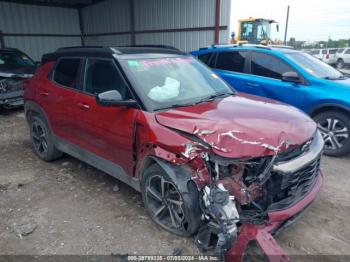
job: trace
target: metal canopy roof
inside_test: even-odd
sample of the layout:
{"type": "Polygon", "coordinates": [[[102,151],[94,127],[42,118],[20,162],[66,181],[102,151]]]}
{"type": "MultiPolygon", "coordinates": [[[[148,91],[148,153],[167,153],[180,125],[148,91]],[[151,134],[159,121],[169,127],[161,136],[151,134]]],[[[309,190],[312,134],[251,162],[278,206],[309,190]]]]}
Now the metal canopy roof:
{"type": "Polygon", "coordinates": [[[64,7],[69,8],[80,8],[95,4],[96,3],[103,1],[104,0],[0,0],[0,2],[7,2],[25,4],[37,5],[46,6],[64,7]]]}

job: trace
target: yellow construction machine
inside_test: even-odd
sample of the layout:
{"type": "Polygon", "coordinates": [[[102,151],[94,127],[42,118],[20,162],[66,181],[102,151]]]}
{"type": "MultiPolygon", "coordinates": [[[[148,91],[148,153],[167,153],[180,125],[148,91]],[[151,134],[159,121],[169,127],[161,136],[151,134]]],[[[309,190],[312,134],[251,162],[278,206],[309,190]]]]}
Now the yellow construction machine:
{"type": "Polygon", "coordinates": [[[277,21],[269,19],[259,18],[253,18],[251,17],[247,19],[240,19],[239,21],[238,32],[236,36],[235,33],[232,33],[231,37],[231,44],[258,44],[269,45],[274,44],[278,45],[283,43],[279,40],[272,41],[271,36],[271,25],[276,23],[276,31],[279,32],[279,25],[277,21]]]}

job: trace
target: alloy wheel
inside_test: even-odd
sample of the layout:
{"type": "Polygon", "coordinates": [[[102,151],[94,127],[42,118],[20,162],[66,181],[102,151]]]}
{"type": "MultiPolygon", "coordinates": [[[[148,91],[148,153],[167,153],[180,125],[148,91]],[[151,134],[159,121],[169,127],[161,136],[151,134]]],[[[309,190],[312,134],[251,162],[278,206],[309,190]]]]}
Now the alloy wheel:
{"type": "Polygon", "coordinates": [[[336,150],[343,147],[344,145],[345,140],[349,139],[349,131],[345,123],[338,119],[332,118],[327,118],[323,121],[318,123],[318,127],[322,135],[325,142],[325,148],[329,150],[336,150]]]}
{"type": "Polygon", "coordinates": [[[38,121],[33,121],[32,124],[32,136],[33,142],[35,149],[38,153],[42,155],[42,154],[46,153],[48,149],[47,136],[45,129],[38,121]]]}
{"type": "Polygon", "coordinates": [[[188,223],[186,219],[183,207],[183,201],[182,197],[180,193],[176,187],[172,182],[168,181],[161,175],[153,175],[148,181],[146,188],[146,195],[145,195],[151,215],[156,222],[163,227],[171,231],[181,231],[186,232],[188,228],[188,223]]]}

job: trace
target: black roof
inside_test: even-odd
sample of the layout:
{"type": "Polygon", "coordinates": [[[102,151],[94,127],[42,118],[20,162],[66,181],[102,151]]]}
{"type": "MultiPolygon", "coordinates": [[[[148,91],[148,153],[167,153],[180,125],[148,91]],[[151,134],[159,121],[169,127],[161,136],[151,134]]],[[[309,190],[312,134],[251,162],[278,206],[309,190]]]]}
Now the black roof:
{"type": "Polygon", "coordinates": [[[93,46],[82,46],[66,47],[58,49],[56,52],[43,55],[42,60],[42,64],[43,64],[49,61],[55,61],[61,57],[78,57],[82,56],[87,57],[93,57],[112,58],[114,54],[118,55],[139,54],[172,54],[185,55],[185,53],[175,48],[170,46],[156,45],[140,45],[138,46],[123,46],[115,47],[93,46]]]}

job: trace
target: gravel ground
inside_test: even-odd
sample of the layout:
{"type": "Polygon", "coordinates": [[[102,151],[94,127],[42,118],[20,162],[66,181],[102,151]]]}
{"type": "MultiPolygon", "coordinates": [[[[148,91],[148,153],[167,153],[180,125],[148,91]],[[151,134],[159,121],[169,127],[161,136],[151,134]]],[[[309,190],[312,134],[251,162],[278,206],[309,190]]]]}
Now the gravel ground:
{"type": "MultiPolygon", "coordinates": [[[[51,255],[58,254],[71,255],[150,254],[172,254],[175,249],[181,249],[184,254],[199,254],[191,238],[183,238],[172,235],[158,228],[147,216],[142,203],[140,194],[117,180],[75,159],[68,156],[52,163],[43,162],[34,155],[28,137],[28,130],[22,109],[0,113],[0,254],[51,255]]],[[[299,221],[278,235],[277,240],[289,254],[304,255],[317,254],[330,255],[350,255],[350,229],[349,225],[350,211],[350,156],[343,158],[324,158],[322,167],[325,175],[325,183],[321,193],[311,207],[299,221]]]]}

